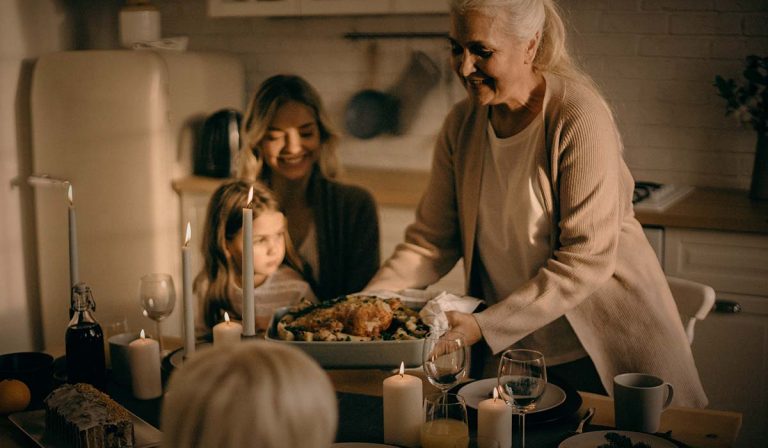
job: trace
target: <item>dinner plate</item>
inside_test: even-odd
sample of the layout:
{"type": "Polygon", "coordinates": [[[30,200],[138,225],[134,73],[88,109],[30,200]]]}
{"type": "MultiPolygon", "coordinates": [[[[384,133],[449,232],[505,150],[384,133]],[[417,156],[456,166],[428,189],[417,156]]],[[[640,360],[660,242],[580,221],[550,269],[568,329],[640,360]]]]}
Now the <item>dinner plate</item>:
{"type": "MultiPolygon", "coordinates": [[[[67,448],[67,444],[60,440],[53,440],[49,437],[46,437],[45,428],[45,409],[36,410],[16,413],[9,415],[9,420],[14,424],[37,444],[40,448],[67,448]]],[[[162,433],[156,428],[126,409],[134,425],[135,448],[149,448],[159,446],[162,438],[162,433]]]]}
{"type": "Polygon", "coordinates": [[[609,433],[614,433],[622,436],[627,437],[631,440],[631,446],[641,442],[652,448],[675,448],[678,446],[670,441],[655,435],[646,433],[616,430],[605,430],[603,431],[595,431],[578,434],[568,438],[561,443],[558,448],[593,448],[610,443],[605,436],[609,433]]]}
{"type": "MultiPolygon", "coordinates": [[[[495,377],[486,379],[475,381],[464,386],[459,389],[458,394],[463,396],[468,407],[477,409],[480,401],[490,398],[494,387],[498,386],[498,381],[495,377]]],[[[529,412],[528,415],[546,411],[554,408],[565,402],[566,398],[566,394],[564,390],[555,384],[547,383],[545,390],[535,409],[529,412]]]]}

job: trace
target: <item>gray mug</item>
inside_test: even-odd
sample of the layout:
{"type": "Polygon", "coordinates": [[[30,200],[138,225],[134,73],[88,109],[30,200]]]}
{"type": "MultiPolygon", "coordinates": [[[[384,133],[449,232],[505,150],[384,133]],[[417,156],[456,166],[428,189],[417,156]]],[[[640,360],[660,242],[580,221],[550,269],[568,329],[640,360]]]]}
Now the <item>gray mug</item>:
{"type": "Polygon", "coordinates": [[[613,379],[614,395],[614,407],[616,428],[622,430],[640,431],[653,434],[659,430],[661,413],[670,405],[673,397],[673,389],[672,385],[653,375],[638,373],[626,373],[617,375],[613,379]]]}
{"type": "Polygon", "coordinates": [[[128,332],[114,335],[108,338],[109,349],[111,361],[111,371],[112,379],[117,383],[123,385],[131,385],[131,377],[128,356],[128,345],[134,340],[140,337],[137,333],[128,332]]]}

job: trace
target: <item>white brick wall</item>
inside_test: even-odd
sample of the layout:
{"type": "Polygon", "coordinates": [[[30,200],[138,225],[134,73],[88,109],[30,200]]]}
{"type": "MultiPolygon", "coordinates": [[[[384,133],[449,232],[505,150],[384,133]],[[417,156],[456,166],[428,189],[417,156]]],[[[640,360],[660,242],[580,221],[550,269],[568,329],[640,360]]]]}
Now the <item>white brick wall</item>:
{"type": "MultiPolygon", "coordinates": [[[[637,179],[745,189],[749,186],[755,141],[754,131],[739,127],[732,118],[724,117],[724,101],[718,97],[712,83],[716,74],[740,79],[744,57],[749,54],[768,55],[768,0],[560,0],[560,4],[570,24],[570,43],[576,57],[598,82],[615,111],[625,141],[627,161],[637,179]]],[[[236,52],[246,63],[249,95],[264,78],[280,72],[291,72],[304,76],[320,90],[338,127],[342,128],[345,103],[357,90],[366,86],[366,41],[351,42],[342,38],[345,32],[448,31],[447,15],[306,17],[300,18],[207,18],[205,0],[154,0],[162,11],[164,36],[189,35],[191,50],[236,52]]],[[[429,169],[433,141],[449,105],[465,96],[461,88],[452,77],[444,79],[426,98],[420,115],[403,136],[387,136],[364,141],[345,136],[341,151],[345,165],[429,169]]],[[[423,50],[446,69],[448,46],[439,40],[379,40],[378,70],[373,86],[384,90],[397,80],[413,49],[423,50]]]]}

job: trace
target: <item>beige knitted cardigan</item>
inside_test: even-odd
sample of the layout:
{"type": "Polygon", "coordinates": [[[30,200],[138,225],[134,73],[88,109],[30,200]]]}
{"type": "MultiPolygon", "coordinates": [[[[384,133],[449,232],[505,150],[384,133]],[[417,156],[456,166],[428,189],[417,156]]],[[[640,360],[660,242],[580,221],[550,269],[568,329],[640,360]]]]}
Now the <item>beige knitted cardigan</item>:
{"type": "MultiPolygon", "coordinates": [[[[675,405],[703,407],[707,402],[679,315],[663,272],[634,215],[631,201],[634,181],[622,157],[620,140],[610,113],[596,94],[575,83],[547,74],[548,100],[544,106],[547,150],[538,158],[536,172],[552,227],[552,256],[535,276],[509,296],[474,315],[491,350],[496,354],[564,314],[596,366],[606,391],[612,392],[612,376],[626,372],[644,372],[654,374],[673,384],[675,405]]],[[[428,286],[444,276],[462,256],[468,295],[480,296],[478,268],[480,260],[475,257],[475,239],[487,124],[488,109],[465,100],[456,105],[446,119],[436,145],[429,183],[418,207],[415,222],[408,227],[405,240],[387,260],[366,289],[397,289],[428,286]]]]}

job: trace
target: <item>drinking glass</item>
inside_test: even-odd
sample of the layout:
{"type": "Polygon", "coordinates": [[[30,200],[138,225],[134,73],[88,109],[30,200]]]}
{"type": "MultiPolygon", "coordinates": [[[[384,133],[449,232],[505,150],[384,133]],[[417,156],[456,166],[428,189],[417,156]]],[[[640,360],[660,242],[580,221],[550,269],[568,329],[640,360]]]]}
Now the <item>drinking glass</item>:
{"type": "Polygon", "coordinates": [[[499,364],[498,379],[499,389],[506,403],[514,409],[519,416],[521,440],[521,448],[525,448],[525,414],[533,410],[545,390],[547,381],[545,360],[543,354],[535,350],[517,349],[511,349],[503,353],[499,364]]]}
{"type": "Polygon", "coordinates": [[[157,337],[161,355],[163,354],[163,345],[161,327],[161,321],[168,317],[173,310],[175,302],[175,290],[173,280],[170,274],[160,273],[153,273],[141,276],[139,290],[140,304],[143,310],[143,314],[156,322],[157,337]]]}
{"type": "Polygon", "coordinates": [[[441,390],[444,396],[449,389],[459,383],[466,371],[468,355],[467,345],[463,334],[455,331],[448,330],[440,332],[431,332],[426,335],[423,348],[423,368],[429,382],[441,390]]]}
{"type": "Polygon", "coordinates": [[[438,448],[452,447],[467,448],[469,444],[469,431],[465,399],[457,394],[442,392],[425,398],[424,403],[425,418],[420,430],[420,440],[422,448],[438,448]]]}

